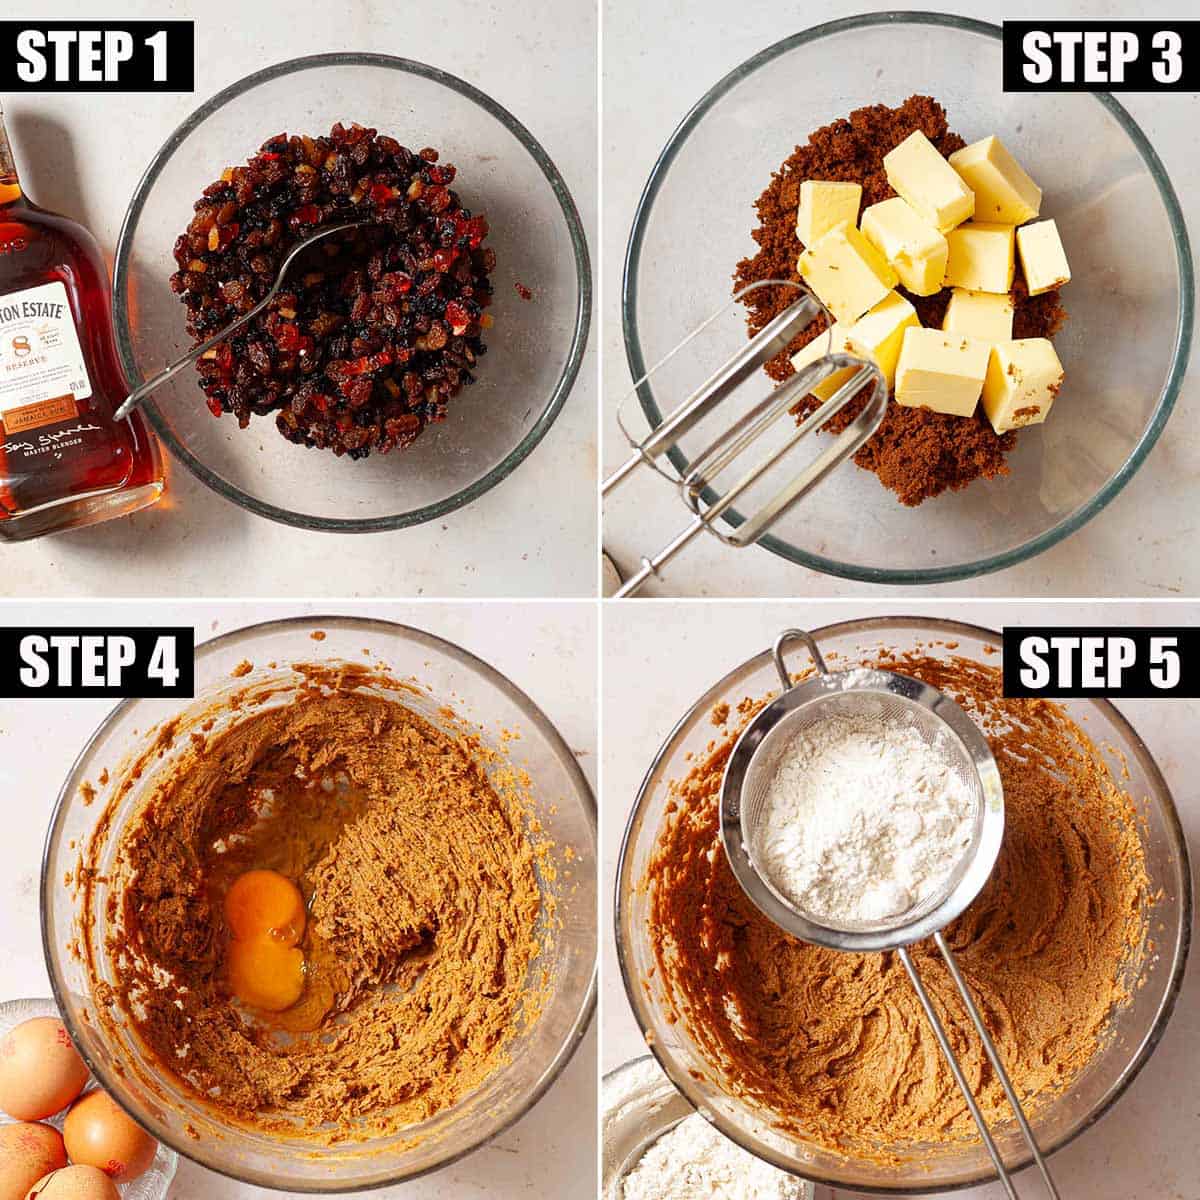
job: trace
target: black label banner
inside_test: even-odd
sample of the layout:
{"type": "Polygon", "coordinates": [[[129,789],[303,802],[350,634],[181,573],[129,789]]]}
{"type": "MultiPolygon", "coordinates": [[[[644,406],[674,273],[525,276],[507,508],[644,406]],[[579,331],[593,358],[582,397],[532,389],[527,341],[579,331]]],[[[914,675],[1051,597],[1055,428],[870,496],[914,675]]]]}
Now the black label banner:
{"type": "Polygon", "coordinates": [[[191,698],[194,694],[194,628],[183,627],[0,627],[0,699],[168,697],[191,698]]]}
{"type": "Polygon", "coordinates": [[[1003,629],[1003,680],[1005,697],[1086,698],[1200,698],[1200,627],[1056,627],[1012,626],[1003,629]]]}
{"type": "Polygon", "coordinates": [[[1200,41],[1200,21],[1144,20],[1061,20],[1057,21],[1007,21],[1003,23],[1003,87],[1005,91],[1144,91],[1200,91],[1200,66],[1195,62],[1200,41]]]}
{"type": "Polygon", "coordinates": [[[32,19],[0,21],[0,91],[163,92],[191,92],[194,88],[194,22],[182,20],[148,21],[44,21],[32,19]]]}

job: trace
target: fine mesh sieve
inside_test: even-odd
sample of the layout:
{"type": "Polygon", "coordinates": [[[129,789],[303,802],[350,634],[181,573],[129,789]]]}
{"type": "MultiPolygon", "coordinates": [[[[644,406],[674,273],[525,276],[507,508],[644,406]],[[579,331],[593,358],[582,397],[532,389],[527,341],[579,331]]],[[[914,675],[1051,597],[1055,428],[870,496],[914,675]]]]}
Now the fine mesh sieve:
{"type": "Polygon", "coordinates": [[[941,930],[968,907],[982,889],[995,865],[1004,831],[1003,788],[987,739],[958,705],[940,691],[916,679],[894,672],[861,667],[830,672],[812,636],[802,629],[781,632],[772,651],[783,692],[752,719],[733,748],[723,777],[720,800],[721,837],[733,874],[752,902],[771,920],[794,937],[835,950],[866,952],[893,950],[899,955],[1010,1200],[1018,1200],[1014,1185],[909,951],[911,944],[932,937],[1006,1095],[1050,1195],[1058,1200],[1058,1193],[1011,1082],[941,930]],[[767,790],[785,750],[801,732],[833,717],[853,713],[908,728],[941,755],[948,768],[969,785],[975,800],[974,829],[963,856],[940,889],[893,918],[871,923],[817,919],[776,888],[760,865],[757,836],[767,790]],[[812,677],[794,685],[784,660],[784,648],[794,639],[805,643],[816,670],[812,677]]]}

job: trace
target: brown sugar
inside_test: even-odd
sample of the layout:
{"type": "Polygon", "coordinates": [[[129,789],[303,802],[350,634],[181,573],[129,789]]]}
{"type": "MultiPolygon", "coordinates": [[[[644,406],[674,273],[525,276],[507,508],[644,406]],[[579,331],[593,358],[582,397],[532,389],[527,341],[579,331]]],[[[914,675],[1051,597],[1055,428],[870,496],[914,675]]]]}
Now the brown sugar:
{"type": "MultiPolygon", "coordinates": [[[[756,203],[759,225],[751,234],[760,247],[755,255],[740,261],[734,274],[735,291],[769,278],[799,282],[795,264],[802,249],[795,230],[800,184],[806,179],[861,183],[864,207],[894,196],[883,167],[883,155],[919,128],[945,157],[965,145],[963,139],[949,129],[944,109],[931,97],[914,95],[895,109],[882,105],[869,106],[814,132],[780,167],[756,203]]],[[[1006,458],[1016,443],[1016,433],[996,434],[980,410],[970,419],[902,406],[892,400],[877,432],[858,452],[854,462],[873,473],[908,506],[916,505],[945,491],[956,491],[977,479],[1008,474],[1006,458]]],[[[1066,319],[1056,290],[1031,298],[1020,276],[1014,281],[1014,338],[1051,337],[1066,319]]],[[[753,335],[796,299],[794,288],[760,288],[746,298],[748,330],[753,335]]],[[[916,309],[922,326],[940,328],[951,291],[947,289],[926,298],[904,293],[916,309]]],[[[789,357],[824,330],[823,322],[807,329],[765,367],[772,378],[781,381],[794,373],[789,357]]],[[[830,433],[844,428],[861,410],[861,402],[854,402],[828,424],[830,433]]],[[[797,412],[812,412],[817,403],[810,398],[797,412]]]]}

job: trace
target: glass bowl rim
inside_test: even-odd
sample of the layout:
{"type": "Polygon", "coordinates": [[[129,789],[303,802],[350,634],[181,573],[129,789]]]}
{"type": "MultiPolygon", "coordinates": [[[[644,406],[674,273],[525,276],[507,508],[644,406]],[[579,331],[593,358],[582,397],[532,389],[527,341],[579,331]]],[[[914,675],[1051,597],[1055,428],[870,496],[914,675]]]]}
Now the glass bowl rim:
{"type": "MultiPolygon", "coordinates": [[[[1169,220],[1179,276],[1179,310],[1170,369],[1151,419],[1121,467],[1089,500],[1055,524],[1016,547],[967,562],[934,567],[890,568],[847,563],[798,548],[768,532],[757,544],[792,563],[835,577],[882,584],[930,584],[972,578],[1012,566],[1047,550],[1082,527],[1112,501],[1135,474],[1159,438],[1178,397],[1190,355],[1194,316],[1194,276],[1190,242],[1183,213],[1165,167],[1141,128],[1110,92],[1089,93],[1109,112],[1129,138],[1155,184],[1169,220]]],[[[883,11],[825,22],[780,40],[751,56],[716,82],[684,116],[657,157],[638,202],[624,259],[621,293],[621,322],[627,362],[633,380],[642,380],[648,370],[637,328],[638,287],[643,245],[654,203],[673,163],[694,129],[723,96],[766,64],[800,46],[846,31],[882,26],[935,26],[1001,40],[1002,32],[998,25],[955,15],[923,11],[883,11]]],[[[647,381],[636,386],[640,407],[653,428],[662,422],[662,413],[647,381]]],[[[681,470],[685,461],[676,447],[667,453],[676,469],[681,470]]],[[[725,518],[735,529],[742,519],[732,511],[725,518]]]]}
{"type": "MultiPolygon", "coordinates": [[[[667,1085],[674,1086],[670,1077],[663,1074],[660,1066],[652,1053],[648,1053],[628,1059],[604,1073],[601,1082],[601,1115],[602,1123],[601,1134],[605,1132],[603,1126],[603,1118],[605,1114],[603,1107],[604,1091],[613,1087],[644,1064],[653,1062],[667,1085]]],[[[806,1191],[806,1200],[813,1200],[814,1182],[803,1176],[788,1172],[794,1178],[801,1183],[806,1191]]],[[[675,1094],[690,1104],[689,1099],[676,1088],[675,1094]]],[[[605,1148],[601,1145],[602,1156],[605,1148]]],[[[664,1131],[659,1137],[666,1136],[664,1131]]]]}
{"type": "Polygon", "coordinates": [[[143,379],[134,360],[132,335],[127,317],[133,239],[153,186],[168,162],[195,129],[230,102],[263,84],[296,72],[340,66],[382,68],[419,76],[459,93],[497,120],[526,150],[548,182],[564,218],[573,253],[577,284],[575,318],[566,363],[543,409],[522,439],[498,464],[450,496],[402,513],[366,518],[330,518],[301,513],[263,501],[222,478],[176,438],[153,398],[141,406],[156,435],[196,478],[224,498],[257,515],[292,527],[321,532],[359,533],[398,530],[434,520],[474,501],[509,476],[540,442],[559,415],[577,379],[590,333],[593,287],[587,241],[578,208],[557,166],[526,126],[488,94],[455,75],[416,60],[374,52],[340,51],[292,58],[255,71],[230,84],[200,105],[173,131],[146,167],[129,203],[118,238],[114,270],[112,313],[119,357],[128,380],[135,384],[143,379]]]}
{"type": "MultiPolygon", "coordinates": [[[[1170,788],[1148,747],[1123,713],[1107,699],[1088,698],[1128,740],[1129,749],[1160,795],[1164,824],[1179,862],[1183,885],[1180,896],[1180,938],[1172,950],[1173,960],[1154,1022],[1103,1102],[1066,1136],[1040,1149],[1047,1157],[1064,1148],[1107,1114],[1141,1071],[1164,1036],[1181,990],[1191,946],[1193,914],[1192,866],[1185,834],[1170,788]]],[[[703,713],[730,686],[750,672],[772,664],[772,651],[769,647],[731,668],[692,704],[664,738],[644,774],[623,831],[614,886],[614,938],[621,977],[629,1006],[645,1041],[662,1070],[694,1108],[705,1108],[692,1076],[667,1064],[647,1014],[651,1006],[634,975],[629,953],[622,935],[629,915],[626,897],[637,883],[631,877],[634,834],[640,831],[643,808],[652,779],[665,761],[667,752],[687,725],[703,713]]],[[[946,618],[901,614],[846,619],[809,630],[818,644],[826,638],[888,630],[899,624],[917,632],[983,639],[1001,644],[1001,632],[972,623],[946,618]]],[[[806,1171],[800,1176],[816,1184],[880,1195],[927,1195],[929,1181],[885,1187],[826,1177],[806,1171]]],[[[749,1152],[788,1172],[796,1173],[795,1165],[749,1145],[746,1134],[721,1114],[705,1112],[721,1132],[749,1152]]],[[[939,1185],[939,1195],[997,1180],[996,1172],[988,1166],[967,1179],[939,1185]]],[[[1023,1149],[1007,1164],[1011,1173],[1026,1168],[1033,1160],[1023,1149]]]]}
{"type": "MultiPolygon", "coordinates": [[[[414,626],[379,618],[317,614],[273,619],[244,626],[206,640],[195,647],[196,660],[270,634],[302,628],[383,634],[403,639],[446,654],[457,663],[476,672],[509,698],[552,747],[556,757],[575,786],[599,861],[597,804],[594,792],[562,734],[530,696],[496,668],[459,644],[414,626]]],[[[559,1078],[586,1035],[597,1005],[597,945],[589,981],[581,996],[572,1025],[534,1087],[510,1117],[486,1136],[476,1136],[463,1148],[418,1171],[369,1182],[327,1184],[319,1181],[287,1181],[285,1186],[291,1191],[321,1195],[373,1190],[417,1179],[448,1167],[495,1140],[528,1114],[559,1078]]],[[[119,719],[139,702],[136,698],[121,700],[101,721],[79,751],[56,798],[43,849],[39,894],[42,947],[54,1001],[74,1043],[80,1045],[79,1030],[64,1001],[68,990],[59,964],[60,952],[52,939],[49,916],[57,877],[51,879],[52,859],[61,845],[66,812],[77,794],[94,747],[119,719]]],[[[127,1107],[115,1085],[116,1074],[79,1050],[95,1079],[136,1123],[183,1158],[240,1183],[279,1190],[280,1185],[267,1176],[240,1174],[225,1164],[207,1159],[185,1138],[171,1140],[127,1107]]]]}

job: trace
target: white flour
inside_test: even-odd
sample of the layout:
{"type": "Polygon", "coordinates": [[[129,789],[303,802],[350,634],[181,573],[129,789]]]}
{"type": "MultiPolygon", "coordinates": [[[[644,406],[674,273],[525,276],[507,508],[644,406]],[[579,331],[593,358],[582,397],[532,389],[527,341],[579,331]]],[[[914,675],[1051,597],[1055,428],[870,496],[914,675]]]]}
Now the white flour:
{"type": "Polygon", "coordinates": [[[806,1192],[802,1182],[751,1155],[723,1136],[700,1114],[692,1114],[651,1145],[634,1169],[624,1178],[622,1200],[802,1200],[806,1192]]]}
{"type": "Polygon", "coordinates": [[[767,791],[756,837],[756,856],[777,888],[815,918],[836,922],[871,922],[899,916],[940,890],[971,842],[976,800],[968,785],[944,765],[944,756],[904,725],[869,714],[831,716],[800,732],[785,749],[767,791]]]}

